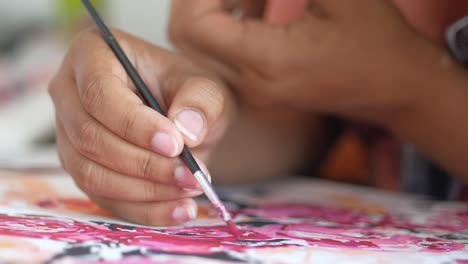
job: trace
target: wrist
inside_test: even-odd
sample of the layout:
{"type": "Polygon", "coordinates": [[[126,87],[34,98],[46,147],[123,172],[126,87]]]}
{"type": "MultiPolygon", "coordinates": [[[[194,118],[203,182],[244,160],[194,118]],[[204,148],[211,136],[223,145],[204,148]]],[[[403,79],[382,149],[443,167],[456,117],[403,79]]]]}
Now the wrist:
{"type": "Polygon", "coordinates": [[[410,142],[417,141],[420,134],[433,132],[435,128],[440,129],[444,127],[448,128],[455,124],[447,121],[459,122],[465,118],[468,114],[465,110],[468,100],[468,92],[467,88],[468,80],[462,67],[446,52],[436,47],[433,47],[433,52],[427,54],[425,58],[421,60],[419,64],[413,65],[414,71],[410,74],[405,82],[406,92],[408,99],[401,106],[396,108],[383,118],[384,126],[386,127],[399,137],[410,142]]]}
{"type": "Polygon", "coordinates": [[[394,90],[396,94],[394,102],[382,107],[381,111],[376,111],[380,114],[378,120],[382,125],[395,133],[400,134],[405,127],[411,124],[415,124],[421,121],[423,117],[441,107],[459,93],[465,79],[462,67],[443,49],[424,39],[413,42],[413,48],[407,49],[408,53],[402,53],[402,59],[400,64],[396,68],[399,74],[393,74],[394,80],[387,81],[388,90],[394,90]]]}
{"type": "Polygon", "coordinates": [[[408,110],[390,118],[387,126],[395,135],[398,138],[404,142],[408,142],[415,146],[419,151],[429,158],[441,165],[454,175],[457,175],[468,180],[468,168],[466,165],[466,159],[468,147],[468,122],[465,121],[468,116],[468,79],[462,67],[446,57],[442,59],[441,67],[438,71],[428,72],[425,80],[421,81],[419,85],[423,86],[427,90],[421,96],[421,100],[415,100],[414,106],[406,109],[408,110]]]}

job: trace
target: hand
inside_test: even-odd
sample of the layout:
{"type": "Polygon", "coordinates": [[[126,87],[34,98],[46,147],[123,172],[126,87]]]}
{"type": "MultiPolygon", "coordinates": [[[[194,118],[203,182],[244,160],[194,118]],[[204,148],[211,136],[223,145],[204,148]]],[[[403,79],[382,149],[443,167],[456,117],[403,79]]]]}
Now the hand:
{"type": "Polygon", "coordinates": [[[69,172],[78,186],[103,208],[126,220],[149,225],[169,225],[188,221],[196,216],[197,206],[191,198],[202,193],[187,167],[177,158],[186,143],[202,163],[209,157],[211,147],[221,138],[234,112],[234,106],[230,95],[221,82],[183,57],[167,52],[124,33],[115,32],[116,37],[158,101],[168,113],[167,118],[144,105],[123,68],[97,31],[90,30],[82,33],[74,40],[61,68],[50,85],[49,91],[56,108],[57,141],[59,154],[63,167],[69,172]]]}
{"type": "Polygon", "coordinates": [[[177,46],[191,56],[208,58],[206,64],[218,69],[245,102],[256,105],[287,104],[310,111],[323,112],[381,122],[416,106],[427,99],[430,93],[420,83],[433,69],[438,70],[440,60],[447,54],[410,28],[400,14],[388,1],[378,0],[317,0],[307,6],[304,0],[281,1],[283,0],[268,1],[263,21],[252,19],[238,19],[225,12],[221,0],[198,0],[190,1],[174,0],[170,26],[170,36],[177,46]],[[284,5],[291,5],[287,12],[284,5]]]}

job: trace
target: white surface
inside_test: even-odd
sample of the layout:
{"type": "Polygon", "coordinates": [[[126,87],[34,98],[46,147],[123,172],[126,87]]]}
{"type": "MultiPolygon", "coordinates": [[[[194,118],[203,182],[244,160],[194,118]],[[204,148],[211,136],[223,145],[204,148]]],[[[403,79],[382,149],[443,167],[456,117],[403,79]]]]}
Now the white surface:
{"type": "MultiPolygon", "coordinates": [[[[53,105],[47,93],[33,93],[8,104],[0,108],[0,167],[16,168],[39,167],[55,167],[60,165],[55,149],[37,150],[37,146],[34,145],[35,141],[53,131],[53,127],[55,116],[53,105]]],[[[166,34],[169,0],[109,0],[108,20],[110,25],[121,29],[164,47],[170,47],[166,34]]],[[[3,26],[13,26],[33,20],[54,19],[54,0],[0,0],[0,14],[7,15],[0,20],[7,23],[3,26]]],[[[19,78],[26,73],[21,65],[17,65],[11,77],[19,78]]],[[[34,58],[41,62],[41,58],[33,54],[34,58]]],[[[31,61],[25,63],[31,67],[31,61]]],[[[24,57],[31,57],[24,53],[24,57]]],[[[45,56],[56,57],[42,54],[45,56]]]]}
{"type": "Polygon", "coordinates": [[[6,155],[26,151],[33,148],[33,143],[41,137],[51,131],[53,127],[55,115],[53,105],[47,93],[42,93],[40,94],[32,94],[18,99],[5,108],[0,111],[0,155],[6,155]]]}
{"type": "Polygon", "coordinates": [[[17,20],[33,18],[45,18],[53,15],[54,10],[52,8],[54,0],[0,0],[0,13],[8,15],[9,18],[17,20]]]}
{"type": "MultiPolygon", "coordinates": [[[[48,132],[53,131],[54,117],[54,110],[51,101],[46,93],[41,93],[27,96],[0,108],[0,162],[6,158],[20,156],[34,149],[33,142],[48,132]]],[[[109,25],[119,28],[157,44],[165,47],[169,46],[166,36],[166,29],[168,16],[169,0],[108,0],[108,17],[109,25]]],[[[37,19],[54,19],[54,0],[0,0],[0,14],[7,15],[0,21],[8,21],[7,26],[37,19]]],[[[11,75],[16,78],[24,75],[23,70],[19,65],[11,75]]],[[[31,57],[36,61],[42,61],[41,52],[31,57]]],[[[47,55],[49,63],[52,56],[47,55]]]]}
{"type": "MultiPolygon", "coordinates": [[[[109,19],[109,24],[122,29],[164,47],[169,47],[169,43],[166,36],[166,27],[169,14],[168,9],[170,2],[169,0],[107,0],[109,9],[108,11],[109,19]]],[[[53,18],[55,14],[54,3],[61,0],[0,0],[0,14],[7,17],[0,18],[0,22],[7,23],[13,25],[27,21],[41,19],[53,18]]]]}
{"type": "Polygon", "coordinates": [[[54,146],[47,148],[43,148],[35,150],[18,151],[14,153],[4,153],[0,154],[0,169],[5,170],[15,170],[42,169],[48,169],[59,168],[61,167],[57,152],[54,146]]]}
{"type": "Polygon", "coordinates": [[[159,45],[166,48],[170,46],[166,36],[167,23],[169,16],[169,10],[170,0],[112,0],[109,5],[110,24],[115,27],[119,28],[159,45]]]}

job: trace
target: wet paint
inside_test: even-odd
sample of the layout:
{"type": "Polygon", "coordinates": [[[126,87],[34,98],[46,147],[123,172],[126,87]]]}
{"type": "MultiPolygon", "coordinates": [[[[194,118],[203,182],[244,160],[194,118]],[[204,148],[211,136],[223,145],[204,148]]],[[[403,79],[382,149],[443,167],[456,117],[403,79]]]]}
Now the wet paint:
{"type": "Polygon", "coordinates": [[[236,239],[240,239],[243,235],[243,234],[238,228],[236,224],[231,220],[229,220],[228,222],[227,220],[227,225],[230,231],[230,232],[236,239]]]}
{"type": "MultiPolygon", "coordinates": [[[[68,195],[42,183],[41,190],[48,189],[52,191],[50,196],[26,197],[27,190],[16,189],[7,192],[16,196],[4,196],[4,204],[20,204],[24,210],[0,208],[0,243],[0,259],[13,251],[24,252],[26,245],[32,257],[37,252],[48,252],[40,255],[41,262],[48,263],[172,263],[201,261],[205,263],[242,262],[261,262],[269,259],[279,263],[297,263],[319,261],[333,257],[332,263],[343,262],[350,258],[364,262],[377,262],[371,260],[385,260],[390,263],[405,260],[419,259],[423,256],[428,259],[427,263],[461,263],[468,258],[468,206],[462,204],[412,203],[409,199],[405,204],[407,208],[402,208],[400,198],[396,199],[394,204],[388,204],[389,198],[384,196],[366,196],[366,192],[361,192],[352,199],[342,198],[347,194],[335,186],[328,191],[331,195],[320,194],[320,199],[300,202],[275,191],[262,190],[262,196],[246,191],[240,196],[224,197],[230,213],[234,216],[235,224],[225,225],[207,201],[199,200],[200,218],[184,226],[172,227],[149,227],[117,222],[94,209],[90,210],[95,205],[82,195],[68,195]],[[346,201],[345,205],[339,202],[330,203],[332,196],[340,192],[339,201],[346,201]],[[364,204],[370,200],[375,204],[364,204]],[[353,201],[358,204],[348,204],[353,201]],[[73,215],[73,210],[79,214],[73,215]]],[[[61,183],[56,185],[64,189],[75,187],[61,183]]],[[[299,192],[300,197],[308,194],[299,192]]],[[[24,188],[18,183],[16,188],[24,188]]]]}
{"type": "MultiPolygon", "coordinates": [[[[377,215],[360,211],[325,207],[303,204],[277,204],[241,209],[235,213],[238,219],[249,219],[236,223],[240,228],[234,237],[230,228],[225,225],[154,228],[93,221],[80,221],[43,216],[28,215],[0,215],[0,233],[6,236],[45,239],[64,242],[81,247],[87,243],[93,242],[93,247],[112,244],[133,247],[148,253],[138,255],[145,256],[164,253],[169,254],[199,256],[218,259],[240,260],[236,256],[252,249],[290,247],[303,248],[304,246],[312,248],[319,247],[340,249],[364,249],[379,252],[423,252],[442,253],[465,250],[464,243],[437,236],[436,234],[464,231],[468,228],[463,221],[454,221],[458,226],[444,226],[433,218],[427,226],[421,223],[415,224],[409,219],[387,215],[377,215]],[[421,231],[429,228],[433,234],[421,231]],[[291,216],[291,212],[296,212],[296,216],[291,216]]],[[[93,250],[74,250],[83,254],[74,257],[88,257],[93,250]]],[[[454,214],[463,218],[465,214],[454,214]]]]}

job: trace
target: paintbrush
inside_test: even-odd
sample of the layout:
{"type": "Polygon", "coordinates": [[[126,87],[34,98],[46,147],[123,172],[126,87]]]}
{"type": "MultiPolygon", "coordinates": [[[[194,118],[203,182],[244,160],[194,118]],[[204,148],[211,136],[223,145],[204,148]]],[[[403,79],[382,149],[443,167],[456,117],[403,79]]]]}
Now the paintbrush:
{"type": "MultiPolygon", "coordinates": [[[[89,0],[83,0],[81,1],[94,21],[97,27],[101,33],[104,39],[122,65],[132,81],[146,104],[150,107],[158,112],[162,115],[167,116],[151,93],[147,86],[138,73],[110,31],[104,23],[95,9],[89,0]]],[[[239,233],[237,227],[233,222],[231,216],[210,183],[199,165],[185,144],[183,150],[180,156],[192,173],[206,196],[212,204],[218,211],[221,217],[227,224],[232,234],[237,237],[239,233]]]]}

